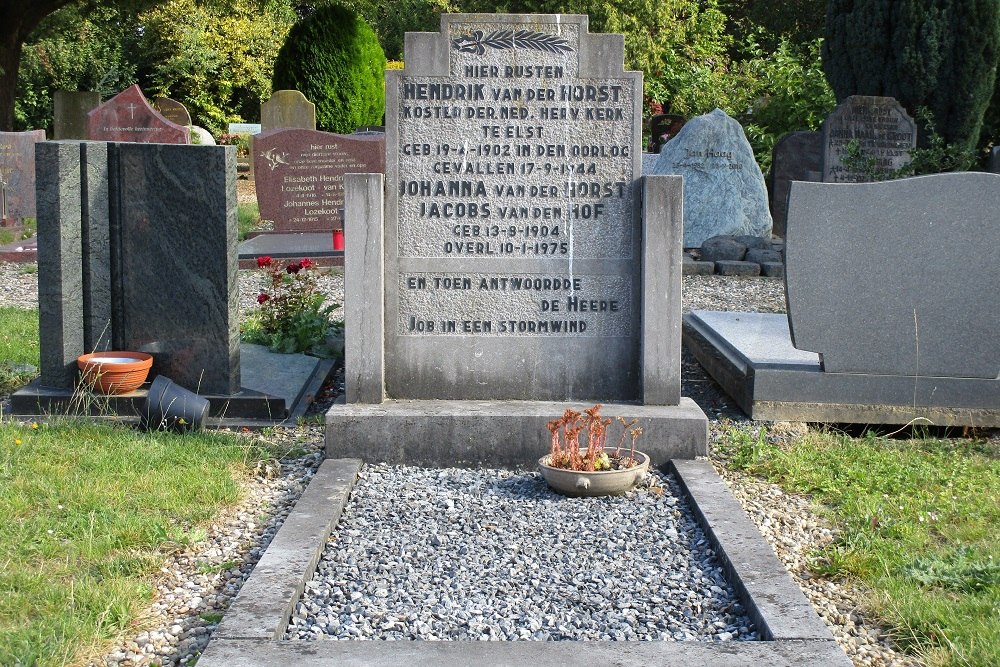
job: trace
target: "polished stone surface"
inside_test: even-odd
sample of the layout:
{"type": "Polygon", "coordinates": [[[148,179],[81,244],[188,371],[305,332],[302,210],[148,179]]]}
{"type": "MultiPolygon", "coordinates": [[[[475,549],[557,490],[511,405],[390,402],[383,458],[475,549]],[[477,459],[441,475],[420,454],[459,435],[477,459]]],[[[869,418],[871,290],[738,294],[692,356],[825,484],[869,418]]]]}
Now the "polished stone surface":
{"type": "Polygon", "coordinates": [[[675,137],[664,145],[654,166],[647,174],[679,175],[684,177],[684,229],[683,248],[699,247],[705,240],[718,235],[748,235],[770,239],[772,224],[765,182],[740,123],[717,109],[712,112],[689,120],[675,137]]]}
{"type": "Polygon", "coordinates": [[[183,144],[190,144],[190,133],[188,128],[169,121],[156,111],[147,101],[137,83],[123,91],[113,98],[88,113],[88,137],[95,141],[183,144]]]}
{"type": "Polygon", "coordinates": [[[826,372],[962,378],[997,378],[1000,374],[1000,312],[998,305],[1000,229],[996,219],[1000,206],[1000,175],[969,172],[933,175],[887,182],[858,184],[793,183],[790,190],[788,235],[786,245],[786,279],[791,337],[797,347],[821,354],[826,372]]]}
{"type": "Polygon", "coordinates": [[[236,229],[235,152],[233,147],[174,146],[165,144],[74,142],[46,142],[39,144],[39,284],[41,319],[42,375],[46,384],[57,387],[73,386],[76,356],[95,349],[113,348],[153,353],[153,374],[163,374],[185,388],[207,394],[234,394],[240,390],[236,229]]]}
{"type": "Polygon", "coordinates": [[[171,122],[181,126],[188,126],[192,125],[192,120],[190,114],[185,106],[181,103],[171,98],[162,96],[154,99],[153,106],[164,118],[171,122]]]}
{"type": "Polygon", "coordinates": [[[26,132],[0,132],[0,186],[2,190],[0,197],[0,218],[20,223],[26,218],[36,218],[35,171],[35,144],[46,139],[44,129],[26,132]]]}
{"type": "Polygon", "coordinates": [[[793,348],[786,316],[779,314],[692,311],[684,316],[683,338],[685,347],[751,418],[760,420],[874,424],[918,424],[948,426],[1000,427],[1000,379],[940,377],[824,372],[820,366],[819,355],[793,348]]]}
{"type": "Polygon", "coordinates": [[[200,393],[232,394],[240,390],[237,269],[236,155],[234,147],[151,145],[117,143],[118,163],[119,238],[115,246],[120,253],[120,277],[113,285],[113,304],[122,309],[114,333],[115,343],[154,354],[153,373],[165,375],[181,386],[200,393]]]}
{"type": "Polygon", "coordinates": [[[84,340],[86,352],[91,352],[110,349],[112,341],[112,282],[110,225],[111,217],[111,193],[109,179],[109,144],[102,142],[81,142],[80,147],[81,170],[80,197],[82,203],[81,216],[84,326],[84,340]]]}
{"type": "Polygon", "coordinates": [[[72,388],[77,375],[76,358],[85,353],[83,322],[84,318],[83,301],[80,297],[83,287],[81,231],[80,166],[80,146],[78,142],[43,142],[37,145],[36,155],[38,262],[40,368],[40,384],[51,387],[72,388]]]}
{"type": "Polygon", "coordinates": [[[253,153],[256,195],[262,219],[272,221],[277,232],[303,232],[330,231],[343,228],[341,217],[344,206],[344,173],[385,173],[385,135],[343,135],[304,129],[270,129],[254,136],[253,153]]]}

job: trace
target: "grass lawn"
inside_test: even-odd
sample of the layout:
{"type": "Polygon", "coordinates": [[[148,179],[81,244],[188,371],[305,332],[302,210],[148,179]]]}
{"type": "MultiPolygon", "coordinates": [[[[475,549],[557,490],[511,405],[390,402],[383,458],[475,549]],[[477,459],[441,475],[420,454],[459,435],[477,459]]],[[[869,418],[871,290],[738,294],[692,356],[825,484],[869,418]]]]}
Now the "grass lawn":
{"type": "Polygon", "coordinates": [[[240,203],[237,208],[238,216],[238,240],[243,242],[249,232],[254,231],[260,223],[260,217],[258,204],[254,203],[240,203]]]}
{"type": "Polygon", "coordinates": [[[141,611],[152,602],[153,578],[165,551],[204,539],[203,526],[222,508],[239,500],[241,479],[257,461],[269,458],[268,452],[231,436],[217,434],[185,435],[142,433],[129,428],[64,421],[53,425],[0,424],[0,665],[59,665],[102,654],[112,640],[130,630],[141,611]]]}
{"type": "Polygon", "coordinates": [[[36,373],[24,369],[23,365],[39,366],[39,356],[38,311],[11,307],[0,307],[0,393],[9,393],[28,382],[36,373]]]}
{"type": "Polygon", "coordinates": [[[811,569],[825,576],[854,578],[870,591],[869,607],[892,631],[901,648],[934,666],[1000,666],[1000,447],[995,440],[918,438],[903,440],[872,436],[853,438],[840,434],[815,432],[786,446],[769,444],[764,434],[734,428],[720,446],[731,467],[764,477],[791,492],[811,494],[840,536],[833,544],[812,554],[811,569]]]}
{"type": "MultiPolygon", "coordinates": [[[[0,665],[48,666],[78,663],[104,653],[114,639],[132,630],[140,613],[152,602],[154,576],[166,552],[206,537],[202,527],[223,508],[239,501],[242,476],[272,454],[234,436],[212,433],[184,436],[165,433],[141,433],[133,429],[61,419],[49,425],[0,422],[0,665]]],[[[38,311],[0,307],[0,385],[5,394],[31,379],[34,373],[13,369],[13,364],[39,365],[38,311]]]]}

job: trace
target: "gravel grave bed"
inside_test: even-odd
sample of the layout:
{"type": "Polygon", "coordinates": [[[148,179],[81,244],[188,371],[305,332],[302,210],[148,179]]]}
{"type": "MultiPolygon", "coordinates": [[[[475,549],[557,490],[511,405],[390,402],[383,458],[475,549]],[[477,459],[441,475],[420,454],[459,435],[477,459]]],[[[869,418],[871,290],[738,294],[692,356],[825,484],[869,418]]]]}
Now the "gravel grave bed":
{"type": "Polygon", "coordinates": [[[380,464],[364,466],[339,523],[331,536],[317,570],[296,607],[286,639],[563,640],[686,640],[721,641],[758,638],[728,582],[709,544],[671,478],[659,472],[650,473],[640,488],[617,498],[567,498],[551,491],[538,473],[501,470],[426,469],[380,464]]]}

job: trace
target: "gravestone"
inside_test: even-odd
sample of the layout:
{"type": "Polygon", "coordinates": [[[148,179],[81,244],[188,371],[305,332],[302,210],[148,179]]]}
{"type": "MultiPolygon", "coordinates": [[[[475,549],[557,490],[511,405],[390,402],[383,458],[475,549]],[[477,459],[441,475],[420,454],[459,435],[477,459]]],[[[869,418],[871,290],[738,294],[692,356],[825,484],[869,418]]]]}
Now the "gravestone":
{"type": "Polygon", "coordinates": [[[95,414],[136,417],[145,405],[147,389],[82,404],[75,386],[78,376],[75,359],[85,352],[110,349],[148,352],[154,356],[150,379],[160,374],[208,399],[213,423],[234,426],[271,423],[301,415],[331,370],[334,362],[304,355],[274,354],[259,346],[240,345],[238,322],[237,222],[234,147],[66,141],[38,143],[36,166],[38,189],[38,263],[41,376],[10,396],[13,414],[32,415],[86,411],[95,414]]]}
{"type": "Polygon", "coordinates": [[[216,145],[215,137],[206,129],[198,126],[193,125],[188,127],[190,135],[195,139],[191,142],[199,145],[216,145]]]}
{"type": "Polygon", "coordinates": [[[274,229],[279,232],[328,231],[341,227],[341,210],[344,206],[343,174],[348,173],[385,173],[385,135],[350,136],[303,129],[279,129],[266,131],[254,136],[254,166],[256,193],[262,219],[274,221],[274,229]]]}
{"type": "Polygon", "coordinates": [[[78,139],[87,139],[89,134],[88,123],[88,113],[99,106],[101,102],[100,94],[96,92],[55,91],[53,97],[54,114],[53,119],[53,139],[57,140],[78,139]]]}
{"type": "Polygon", "coordinates": [[[48,387],[72,387],[76,377],[76,357],[88,351],[108,348],[147,352],[154,356],[153,375],[162,373],[184,388],[208,394],[235,394],[240,388],[236,250],[235,151],[231,148],[84,142],[43,142],[37,150],[41,371],[41,383],[48,387]]]}
{"type": "Polygon", "coordinates": [[[644,428],[643,449],[659,460],[669,456],[689,457],[706,450],[706,418],[693,402],[680,396],[679,365],[681,178],[641,178],[641,74],[624,71],[623,36],[589,34],[587,16],[443,15],[440,33],[408,33],[404,70],[386,71],[386,175],[350,174],[346,177],[345,334],[346,398],[327,414],[327,451],[330,457],[357,450],[374,459],[437,465],[525,464],[548,452],[550,436],[544,424],[569,408],[603,402],[606,415],[638,418],[644,428]]]}
{"type": "Polygon", "coordinates": [[[254,135],[259,134],[262,130],[261,124],[249,123],[228,123],[228,134],[247,134],[254,135]]]}
{"type": "Polygon", "coordinates": [[[916,420],[917,424],[1000,426],[1000,314],[995,287],[1000,284],[1000,264],[996,260],[1000,229],[994,222],[1000,202],[1000,175],[966,171],[860,185],[792,182],[789,198],[786,267],[787,315],[695,312],[685,317],[685,342],[707,369],[754,419],[899,424],[916,420]]]}
{"type": "Polygon", "coordinates": [[[720,235],[747,235],[770,239],[772,222],[768,206],[765,182],[740,124],[719,109],[689,120],[674,137],[662,147],[659,158],[649,173],[679,175],[684,177],[684,248],[699,247],[706,239],[720,235]]]}
{"type": "Polygon", "coordinates": [[[909,151],[917,145],[917,125],[895,98],[856,95],[849,97],[835,108],[825,120],[821,128],[823,149],[822,181],[827,182],[859,182],[871,180],[863,174],[848,170],[843,163],[850,141],[857,141],[863,157],[874,160],[873,167],[886,174],[904,166],[911,161],[909,151]]]}
{"type": "Polygon", "coordinates": [[[35,143],[46,140],[44,129],[26,132],[0,132],[0,218],[7,224],[16,223],[36,216],[35,195],[35,143]]]}
{"type": "Polygon", "coordinates": [[[88,113],[89,139],[96,141],[185,144],[190,143],[190,133],[187,127],[170,122],[148,104],[138,85],[133,85],[105,103],[88,113]]]}
{"type": "Polygon", "coordinates": [[[784,238],[786,232],[787,198],[789,186],[792,180],[807,181],[817,180],[816,176],[822,171],[822,142],[821,133],[816,131],[802,131],[785,134],[774,146],[772,156],[770,209],[773,221],[773,234],[784,238]]]}
{"type": "Polygon", "coordinates": [[[316,130],[315,109],[315,104],[311,102],[298,90],[279,90],[273,92],[270,99],[261,104],[261,123],[262,131],[284,128],[298,128],[312,130],[316,130]]]}
{"type": "Polygon", "coordinates": [[[192,125],[192,119],[186,107],[181,103],[173,99],[166,97],[158,97],[154,99],[153,106],[164,118],[171,122],[181,126],[188,126],[192,125]]]}

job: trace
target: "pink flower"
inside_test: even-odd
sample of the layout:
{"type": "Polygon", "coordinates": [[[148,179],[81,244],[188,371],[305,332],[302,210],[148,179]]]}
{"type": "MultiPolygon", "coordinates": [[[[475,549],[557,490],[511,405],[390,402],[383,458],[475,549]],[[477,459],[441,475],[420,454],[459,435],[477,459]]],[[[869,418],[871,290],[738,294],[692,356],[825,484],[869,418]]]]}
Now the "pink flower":
{"type": "Polygon", "coordinates": [[[262,304],[269,300],[271,298],[265,293],[260,293],[257,298],[257,300],[258,304],[262,304]]]}
{"type": "Polygon", "coordinates": [[[258,268],[263,268],[267,267],[271,265],[273,261],[270,256],[262,256],[257,258],[257,264],[258,268]]]}

